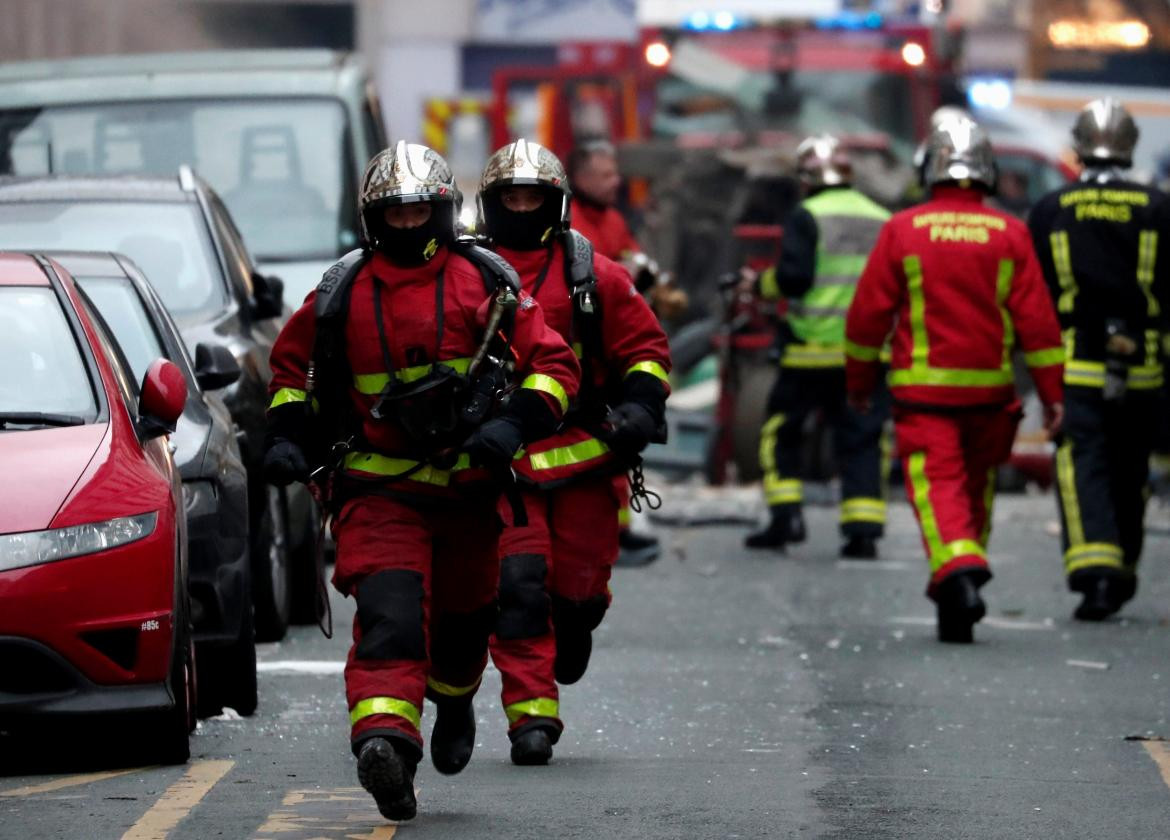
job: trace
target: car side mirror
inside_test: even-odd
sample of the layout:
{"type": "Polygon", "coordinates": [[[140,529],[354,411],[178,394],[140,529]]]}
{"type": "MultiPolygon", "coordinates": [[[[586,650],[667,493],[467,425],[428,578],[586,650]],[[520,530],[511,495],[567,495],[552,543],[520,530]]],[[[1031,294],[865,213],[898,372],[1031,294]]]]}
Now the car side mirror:
{"type": "Polygon", "coordinates": [[[227,387],[237,381],[241,375],[241,369],[233,353],[226,346],[198,343],[195,349],[195,378],[200,388],[205,391],[212,391],[227,387]]]}
{"type": "Polygon", "coordinates": [[[253,273],[253,297],[251,310],[253,318],[260,320],[281,316],[283,312],[283,282],[278,276],[253,273]]]}
{"type": "Polygon", "coordinates": [[[139,436],[143,441],[174,432],[177,421],[184,409],[187,397],[187,383],[180,369],[171,361],[159,358],[152,362],[143,378],[139,400],[139,415],[136,425],[139,436]]]}

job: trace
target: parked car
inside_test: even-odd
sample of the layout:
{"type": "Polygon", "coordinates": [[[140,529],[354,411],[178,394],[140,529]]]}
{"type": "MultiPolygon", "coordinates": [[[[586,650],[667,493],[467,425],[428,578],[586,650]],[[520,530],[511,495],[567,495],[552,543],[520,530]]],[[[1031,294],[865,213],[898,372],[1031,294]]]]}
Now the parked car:
{"type": "Polygon", "coordinates": [[[183,762],[189,757],[188,734],[194,728],[195,686],[187,579],[186,530],[181,484],[166,439],[183,410],[187,394],[183,373],[167,359],[153,359],[139,384],[114,341],[88,311],[71,278],[61,266],[38,255],[0,254],[0,479],[0,709],[1,729],[32,717],[133,713],[134,738],[149,747],[158,761],[183,762]]]}
{"type": "Polygon", "coordinates": [[[223,197],[265,271],[276,270],[286,282],[290,301],[298,304],[319,281],[327,265],[357,244],[356,188],[368,159],[387,145],[377,97],[357,55],[323,50],[255,50],[97,57],[0,65],[0,172],[19,175],[74,174],[170,174],[186,163],[205,176],[223,197]]]}
{"type": "Polygon", "coordinates": [[[176,178],[84,178],[0,179],[0,248],[107,251],[124,254],[143,270],[178,325],[190,353],[196,353],[198,343],[227,345],[242,371],[239,380],[223,390],[224,399],[240,431],[239,444],[249,478],[250,531],[252,535],[253,595],[257,638],[264,641],[282,638],[292,617],[310,622],[315,616],[317,518],[312,498],[301,484],[282,490],[264,483],[261,468],[271,348],[284,314],[280,282],[259,274],[229,214],[216,194],[184,166],[176,178]]]}
{"type": "Polygon", "coordinates": [[[231,351],[221,345],[198,344],[193,365],[177,328],[154,289],[128,258],[107,253],[61,252],[47,255],[66,269],[117,340],[137,382],[156,358],[166,358],[178,366],[187,383],[188,399],[171,441],[182,481],[188,528],[189,588],[195,644],[200,716],[217,714],[225,704],[246,717],[255,711],[258,697],[249,558],[247,478],[230,413],[216,391],[236,382],[241,372],[231,351]]]}

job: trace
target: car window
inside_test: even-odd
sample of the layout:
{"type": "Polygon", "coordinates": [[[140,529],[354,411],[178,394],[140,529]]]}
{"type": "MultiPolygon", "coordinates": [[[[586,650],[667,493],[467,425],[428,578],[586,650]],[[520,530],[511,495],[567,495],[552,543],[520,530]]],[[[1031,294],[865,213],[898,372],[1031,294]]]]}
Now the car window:
{"type": "Polygon", "coordinates": [[[92,421],[98,413],[95,391],[80,348],[59,301],[50,287],[0,286],[0,369],[0,412],[34,412],[78,415],[92,421]]]}
{"type": "Polygon", "coordinates": [[[212,221],[223,250],[233,285],[237,287],[245,300],[252,296],[252,261],[243,244],[242,236],[235,226],[228,211],[220,200],[211,195],[209,199],[212,221]]]}
{"type": "Polygon", "coordinates": [[[191,164],[222,196],[256,255],[265,260],[329,259],[350,249],[357,241],[357,216],[351,201],[345,200],[349,167],[348,122],[343,105],[336,99],[291,97],[278,99],[156,101],[51,107],[0,113],[0,170],[20,174],[175,174],[181,164],[191,164]]]}
{"type": "Polygon", "coordinates": [[[134,382],[140,383],[150,365],[155,359],[168,356],[162,342],[142,301],[128,279],[113,277],[75,277],[75,281],[83,290],[112,332],[130,367],[134,382]]]}
{"type": "Polygon", "coordinates": [[[134,419],[138,414],[138,400],[142,379],[135,380],[132,374],[130,365],[120,346],[113,337],[99,310],[94,309],[89,299],[82,293],[82,307],[88,317],[98,337],[98,342],[108,361],[120,394],[130,417],[134,419]]]}
{"type": "Polygon", "coordinates": [[[27,202],[0,204],[0,248],[24,250],[91,250],[123,253],[136,263],[175,317],[220,312],[227,302],[220,269],[198,207],[194,202],[123,202],[81,201],[77,202],[27,202]]]}

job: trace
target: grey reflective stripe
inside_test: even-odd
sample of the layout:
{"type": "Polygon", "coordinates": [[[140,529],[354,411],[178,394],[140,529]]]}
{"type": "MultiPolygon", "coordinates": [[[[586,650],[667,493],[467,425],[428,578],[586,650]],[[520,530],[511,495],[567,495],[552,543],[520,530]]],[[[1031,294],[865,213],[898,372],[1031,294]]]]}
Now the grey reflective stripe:
{"type": "Polygon", "coordinates": [[[824,214],[810,210],[818,225],[818,248],[827,254],[858,255],[866,256],[872,251],[884,224],[882,220],[850,215],[824,214]]]}
{"type": "Polygon", "coordinates": [[[858,276],[819,276],[815,278],[814,284],[816,287],[827,286],[851,286],[856,284],[859,278],[858,276]]]}
{"type": "Polygon", "coordinates": [[[800,301],[793,301],[789,307],[789,316],[804,317],[831,318],[833,317],[846,318],[849,308],[812,306],[807,305],[800,301]]]}

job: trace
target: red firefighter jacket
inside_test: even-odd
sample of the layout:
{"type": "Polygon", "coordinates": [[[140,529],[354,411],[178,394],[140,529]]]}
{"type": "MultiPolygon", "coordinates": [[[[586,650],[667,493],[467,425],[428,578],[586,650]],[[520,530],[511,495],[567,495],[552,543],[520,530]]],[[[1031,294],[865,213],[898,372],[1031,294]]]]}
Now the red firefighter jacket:
{"type": "Polygon", "coordinates": [[[1061,402],[1063,353],[1058,323],[1026,227],[1015,218],[983,206],[980,192],[952,187],[936,188],[931,201],[895,215],[883,228],[861,278],[846,322],[846,374],[849,393],[868,394],[874,389],[882,344],[893,329],[889,382],[894,399],[902,404],[941,407],[1005,403],[1015,396],[1011,354],[1018,343],[1044,403],[1061,402]]]}
{"type": "MultiPolygon", "coordinates": [[[[375,285],[380,288],[381,307],[392,367],[397,381],[409,384],[430,373],[432,361],[439,361],[463,373],[481,342],[490,302],[480,270],[465,259],[444,249],[424,266],[401,269],[376,252],[353,280],[345,323],[346,356],[353,376],[348,391],[365,440],[342,461],[346,471],[362,477],[398,476],[415,468],[425,453],[415,452],[404,430],[391,419],[377,420],[370,414],[388,380],[374,309],[375,285]],[[441,271],[444,280],[442,345],[436,348],[439,333],[435,289],[441,271]]],[[[576,393],[581,368],[564,340],[546,324],[536,301],[523,293],[516,313],[511,348],[521,386],[539,392],[557,416],[561,416],[576,393]]],[[[271,354],[270,410],[289,402],[306,401],[306,374],[314,343],[316,292],[312,292],[279,333],[271,354]]],[[[455,487],[486,476],[481,471],[471,469],[464,454],[450,471],[426,465],[394,482],[394,490],[443,496],[455,495],[455,487]]]]}
{"type": "MultiPolygon", "coordinates": [[[[598,387],[590,392],[597,395],[630,376],[650,375],[658,379],[667,390],[670,361],[668,341],[660,325],[642,296],[636,291],[626,269],[596,252],[593,265],[601,311],[601,341],[604,358],[592,368],[593,384],[598,387]]],[[[531,481],[543,485],[558,484],[576,476],[605,469],[614,470],[619,468],[605,444],[579,425],[573,423],[552,436],[527,447],[525,457],[514,462],[517,471],[531,481]]],[[[546,274],[535,294],[547,323],[569,342],[578,356],[582,352],[581,339],[574,334],[572,293],[565,272],[566,266],[563,245],[558,241],[551,250],[519,251],[503,248],[496,249],[519,273],[525,291],[531,293],[541,274],[546,274]]],[[[573,417],[605,415],[603,407],[575,405],[573,417]]]]}
{"type": "Polygon", "coordinates": [[[573,228],[577,230],[593,243],[596,252],[612,260],[617,261],[642,250],[630,231],[622,215],[615,207],[598,205],[577,200],[573,202],[572,215],[573,228]]]}

